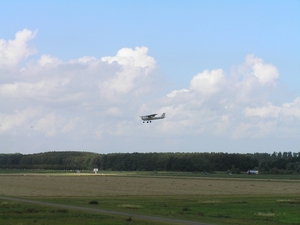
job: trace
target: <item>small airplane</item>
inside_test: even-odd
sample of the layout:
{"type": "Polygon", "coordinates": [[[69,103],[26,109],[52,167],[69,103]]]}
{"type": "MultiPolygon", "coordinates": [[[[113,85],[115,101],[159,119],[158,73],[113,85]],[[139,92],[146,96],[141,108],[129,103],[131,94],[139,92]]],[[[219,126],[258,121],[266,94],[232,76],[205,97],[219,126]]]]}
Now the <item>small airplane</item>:
{"type": "Polygon", "coordinates": [[[142,116],[141,115],[141,119],[143,120],[143,123],[146,121],[151,123],[152,120],[163,119],[165,118],[165,114],[164,112],[161,116],[157,117],[154,117],[158,114],[153,114],[142,116]]]}

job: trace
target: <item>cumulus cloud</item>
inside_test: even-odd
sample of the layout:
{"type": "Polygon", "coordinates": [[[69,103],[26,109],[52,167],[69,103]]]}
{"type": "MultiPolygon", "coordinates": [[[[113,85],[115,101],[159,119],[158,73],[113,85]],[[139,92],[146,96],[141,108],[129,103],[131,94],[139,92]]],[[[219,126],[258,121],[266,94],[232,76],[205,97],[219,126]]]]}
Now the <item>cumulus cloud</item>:
{"type": "Polygon", "coordinates": [[[15,34],[15,39],[13,40],[9,40],[7,41],[3,39],[0,39],[0,68],[11,68],[18,65],[21,61],[25,59],[29,56],[36,53],[38,51],[28,43],[36,36],[36,32],[33,32],[27,29],[23,29],[25,30],[20,31],[15,34]]]}
{"type": "Polygon", "coordinates": [[[61,124],[63,123],[63,118],[59,116],[58,116],[54,113],[50,113],[46,115],[38,120],[36,125],[35,128],[36,129],[43,132],[48,136],[54,136],[59,128],[61,128],[61,124]]]}
{"type": "Polygon", "coordinates": [[[69,79],[54,79],[52,80],[44,80],[37,82],[32,83],[26,82],[18,82],[0,85],[0,94],[3,98],[7,97],[12,98],[21,98],[19,99],[26,98],[38,99],[45,98],[52,98],[55,96],[59,97],[58,94],[59,96],[60,89],[62,89],[69,83],[69,79]]]}
{"type": "MultiPolygon", "coordinates": [[[[191,135],[199,133],[210,133],[211,135],[224,136],[231,138],[259,138],[274,135],[280,136],[282,131],[288,129],[291,121],[296,124],[300,125],[299,114],[299,97],[293,101],[277,105],[271,102],[270,96],[273,90],[270,88],[276,88],[276,80],[280,77],[277,68],[273,65],[265,62],[260,58],[252,54],[245,57],[245,62],[238,66],[231,74],[227,75],[220,69],[210,71],[206,70],[194,76],[191,81],[189,89],[184,89],[177,91],[173,91],[166,95],[168,99],[166,102],[168,111],[173,112],[170,117],[174,117],[174,127],[170,126],[168,131],[173,131],[180,128],[182,131],[182,121],[184,121],[185,131],[190,132],[191,135]],[[180,120],[177,125],[175,120],[180,120]],[[179,118],[176,115],[184,115],[179,118]]],[[[294,135],[299,130],[294,129],[294,135]]],[[[165,106],[160,110],[165,110],[165,106]]]]}
{"type": "Polygon", "coordinates": [[[53,57],[49,55],[42,55],[38,61],[36,62],[42,67],[54,67],[62,63],[62,61],[57,58],[53,57]]]}
{"type": "Polygon", "coordinates": [[[254,116],[258,116],[262,118],[277,118],[281,109],[281,107],[272,105],[270,102],[268,105],[261,107],[254,108],[246,107],[245,112],[245,116],[248,117],[254,116]]]}
{"type": "Polygon", "coordinates": [[[156,62],[153,57],[147,56],[148,48],[144,47],[136,47],[135,50],[127,48],[124,48],[118,51],[117,55],[113,57],[103,57],[101,60],[110,64],[116,63],[121,66],[121,70],[117,72],[116,76],[113,77],[102,84],[101,83],[101,88],[103,88],[110,93],[112,91],[118,93],[127,93],[133,89],[138,82],[144,82],[149,74],[156,66],[156,62]]]}
{"type": "Polygon", "coordinates": [[[253,108],[247,107],[245,110],[245,116],[249,117],[254,116],[258,116],[261,118],[276,118],[282,120],[290,119],[291,120],[299,120],[300,118],[300,97],[298,97],[292,102],[285,103],[280,106],[275,106],[270,103],[268,105],[260,107],[253,108]]]}
{"type": "Polygon", "coordinates": [[[0,135],[8,132],[12,134],[19,134],[23,132],[17,129],[23,127],[28,128],[24,130],[27,130],[30,126],[30,122],[32,119],[40,114],[40,110],[35,108],[30,108],[30,107],[20,111],[14,110],[14,112],[7,114],[9,113],[1,113],[0,111],[0,135]]]}
{"type": "Polygon", "coordinates": [[[239,67],[239,71],[243,73],[246,77],[246,79],[250,79],[248,81],[252,80],[254,77],[256,81],[257,81],[262,85],[274,84],[275,80],[279,78],[279,74],[278,70],[274,65],[270,64],[264,63],[263,59],[259,58],[252,54],[251,54],[246,57],[246,58],[245,62],[241,65],[239,67]]]}
{"type": "Polygon", "coordinates": [[[178,94],[189,92],[189,90],[187,89],[182,89],[180,90],[175,90],[171,92],[168,94],[167,93],[167,97],[174,97],[178,94]]]}
{"type": "MultiPolygon", "coordinates": [[[[152,93],[157,87],[154,86],[152,73],[155,73],[156,65],[155,59],[148,55],[148,47],[138,47],[134,49],[124,48],[119,50],[115,56],[109,56],[98,59],[92,56],[85,56],[65,62],[56,57],[43,53],[36,61],[30,60],[22,70],[16,70],[13,75],[9,71],[6,76],[11,76],[11,79],[1,80],[0,85],[0,97],[2,101],[2,108],[0,116],[0,130],[1,134],[7,134],[21,127],[33,125],[33,130],[49,137],[55,137],[60,135],[75,136],[79,133],[89,136],[102,137],[104,133],[121,134],[120,127],[125,123],[118,124],[117,120],[135,117],[138,110],[138,105],[148,93],[152,93]],[[33,113],[32,108],[38,108],[40,113],[33,113]]],[[[15,40],[9,41],[1,40],[0,57],[0,66],[7,67],[17,66],[23,60],[37,51],[28,44],[36,34],[31,31],[25,29],[16,34],[15,40]]]]}
{"type": "MultiPolygon", "coordinates": [[[[2,106],[0,110],[0,140],[8,135],[23,137],[28,135],[28,129],[37,137],[43,140],[50,140],[45,145],[39,144],[38,148],[50,145],[49,150],[57,150],[59,143],[67,143],[68,150],[78,150],[74,143],[80,144],[79,140],[85,140],[83,145],[91,146],[91,151],[97,151],[99,143],[106,142],[108,146],[123,146],[115,138],[125,138],[129,144],[132,136],[141,149],[132,149],[132,151],[141,151],[147,147],[141,142],[156,137],[175,138],[179,141],[182,136],[192,138],[196,143],[198,138],[204,135],[212,137],[219,137],[231,139],[277,137],[299,137],[300,129],[300,97],[279,103],[272,102],[272,95],[276,90],[279,73],[275,66],[252,54],[247,56],[242,64],[233,69],[232,74],[227,74],[221,69],[205,70],[194,75],[188,87],[183,87],[178,90],[172,90],[164,96],[155,95],[157,88],[157,64],[155,59],[148,55],[148,47],[124,48],[119,50],[115,56],[106,56],[99,59],[92,56],[85,56],[65,62],[57,57],[44,53],[36,60],[26,61],[27,57],[37,52],[29,43],[37,33],[25,29],[17,33],[14,40],[0,40],[0,67],[6,77],[11,76],[11,79],[0,79],[0,97],[2,106]],[[167,117],[158,123],[153,123],[149,126],[141,126],[140,115],[165,112],[167,117]],[[7,71],[6,68],[18,68],[20,63],[25,60],[25,65],[22,70],[7,71]]],[[[164,146],[163,141],[156,141],[164,146]]]]}
{"type": "Polygon", "coordinates": [[[218,70],[214,70],[210,71],[206,70],[193,77],[190,83],[190,88],[192,91],[199,92],[205,95],[211,95],[220,91],[225,81],[225,77],[224,72],[220,69],[216,69],[218,70]]]}

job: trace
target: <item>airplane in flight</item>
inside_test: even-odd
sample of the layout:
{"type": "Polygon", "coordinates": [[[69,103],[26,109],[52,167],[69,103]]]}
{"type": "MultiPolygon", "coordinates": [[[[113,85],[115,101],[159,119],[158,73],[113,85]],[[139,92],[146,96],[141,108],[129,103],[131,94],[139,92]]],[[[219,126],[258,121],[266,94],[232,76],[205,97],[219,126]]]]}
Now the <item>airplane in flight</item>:
{"type": "Polygon", "coordinates": [[[160,116],[156,117],[157,114],[153,114],[142,116],[141,115],[141,119],[143,120],[143,123],[146,121],[151,123],[152,120],[163,119],[165,118],[165,113],[164,113],[160,116]]]}

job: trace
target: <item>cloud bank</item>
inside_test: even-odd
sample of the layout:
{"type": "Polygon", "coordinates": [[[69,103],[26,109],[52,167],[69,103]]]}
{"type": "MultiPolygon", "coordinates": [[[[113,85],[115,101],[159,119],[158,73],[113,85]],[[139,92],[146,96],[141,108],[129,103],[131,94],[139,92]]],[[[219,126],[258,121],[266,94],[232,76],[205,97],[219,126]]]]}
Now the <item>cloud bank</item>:
{"type": "Polygon", "coordinates": [[[155,139],[157,151],[164,151],[169,142],[176,137],[188,136],[197,145],[197,138],[202,135],[225,138],[232,140],[244,139],[279,138],[300,138],[300,97],[277,103],[274,96],[278,88],[279,71],[275,66],[252,54],[247,55],[243,63],[233,68],[231,74],[227,74],[221,69],[205,70],[195,75],[190,81],[190,85],[179,90],[174,90],[161,97],[156,94],[165,91],[156,60],[148,54],[148,47],[122,48],[113,56],[105,56],[99,59],[92,56],[85,56],[65,62],[53,56],[42,53],[36,61],[29,57],[38,52],[31,44],[38,33],[25,29],[16,33],[14,40],[0,40],[0,97],[1,101],[0,118],[0,146],[4,152],[29,152],[51,150],[86,150],[100,152],[149,151],[151,148],[142,148],[145,138],[155,139]],[[140,123],[139,116],[144,114],[167,112],[167,118],[150,126],[140,123]],[[125,145],[130,145],[130,151],[125,145]],[[86,144],[88,149],[82,149],[86,144]]]}

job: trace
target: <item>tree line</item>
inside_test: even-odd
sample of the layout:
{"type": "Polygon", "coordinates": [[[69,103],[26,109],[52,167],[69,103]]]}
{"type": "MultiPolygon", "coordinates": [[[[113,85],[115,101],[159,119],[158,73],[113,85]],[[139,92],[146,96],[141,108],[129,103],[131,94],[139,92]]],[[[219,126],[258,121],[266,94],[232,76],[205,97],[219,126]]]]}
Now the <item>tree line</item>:
{"type": "Polygon", "coordinates": [[[300,173],[300,154],[288,152],[281,153],[281,152],[270,154],[265,153],[243,154],[215,153],[125,153],[101,154],[86,152],[44,152],[46,153],[30,154],[0,154],[0,169],[29,169],[62,170],[91,170],[94,168],[101,170],[126,171],[181,171],[192,172],[229,171],[233,173],[240,173],[252,169],[257,169],[264,173],[300,173]]]}

